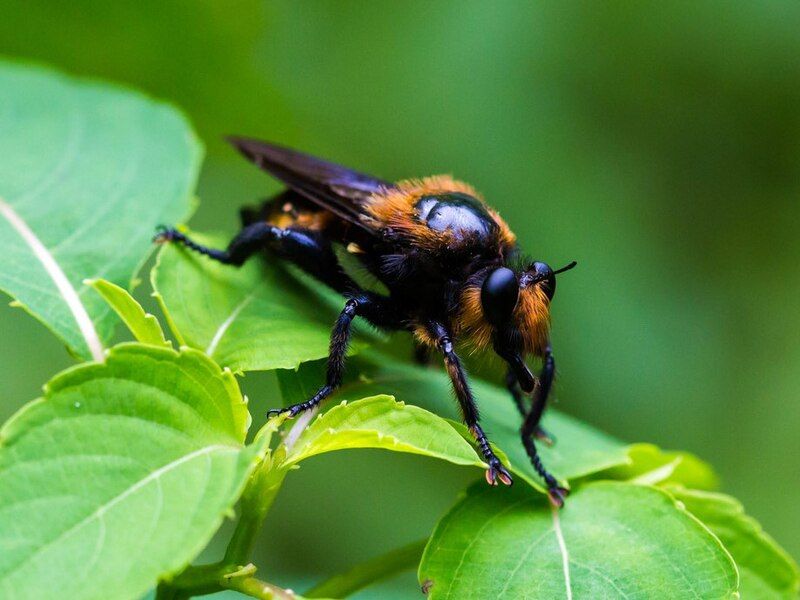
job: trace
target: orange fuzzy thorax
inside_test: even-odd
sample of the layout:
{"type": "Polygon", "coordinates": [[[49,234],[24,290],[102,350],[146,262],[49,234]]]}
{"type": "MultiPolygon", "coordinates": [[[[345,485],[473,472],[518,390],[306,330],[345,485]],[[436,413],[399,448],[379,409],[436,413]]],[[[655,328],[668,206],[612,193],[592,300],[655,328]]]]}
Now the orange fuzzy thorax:
{"type": "MultiPolygon", "coordinates": [[[[498,233],[493,241],[496,246],[498,256],[503,256],[515,245],[516,237],[499,214],[487,205],[479,193],[469,184],[456,180],[447,174],[402,181],[366,199],[363,205],[370,225],[375,228],[390,229],[411,244],[422,249],[434,251],[454,246],[461,242],[450,231],[434,231],[418,218],[417,204],[422,197],[457,192],[469,195],[483,203],[488,213],[498,226],[498,233]]],[[[549,331],[549,300],[538,286],[521,289],[518,302],[513,314],[513,325],[521,332],[525,352],[541,355],[547,343],[549,331]]],[[[481,302],[481,286],[467,286],[461,294],[458,311],[451,325],[455,338],[468,344],[478,351],[491,347],[493,329],[485,319],[481,302]]],[[[432,347],[437,343],[425,327],[419,326],[413,331],[419,343],[432,347]]]]}
{"type": "MultiPolygon", "coordinates": [[[[439,232],[432,230],[417,218],[417,202],[424,196],[458,192],[472,196],[486,205],[480,194],[469,184],[456,180],[448,175],[439,175],[418,179],[411,179],[399,182],[394,186],[372,196],[365,202],[364,206],[373,227],[380,228],[389,228],[424,248],[433,250],[454,242],[451,232],[439,232]]],[[[516,237],[496,211],[486,206],[487,211],[498,225],[499,231],[498,242],[509,247],[515,243],[516,237]]]]}

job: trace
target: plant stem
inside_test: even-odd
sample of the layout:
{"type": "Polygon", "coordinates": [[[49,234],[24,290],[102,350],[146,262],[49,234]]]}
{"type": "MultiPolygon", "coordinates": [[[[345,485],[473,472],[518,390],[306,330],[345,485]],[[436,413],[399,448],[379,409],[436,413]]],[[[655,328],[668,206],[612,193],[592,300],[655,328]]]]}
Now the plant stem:
{"type": "Polygon", "coordinates": [[[258,534],[289,469],[279,467],[281,461],[290,450],[317,413],[318,409],[304,412],[293,425],[285,437],[283,444],[276,449],[272,457],[265,459],[257,468],[243,494],[241,504],[241,516],[227,548],[223,562],[230,564],[245,564],[250,561],[258,534]]]}
{"type": "Polygon", "coordinates": [[[267,514],[273,503],[288,470],[283,468],[263,469],[260,465],[253,477],[252,486],[245,490],[241,504],[241,516],[226,550],[223,562],[227,564],[245,564],[249,562],[254,549],[256,540],[267,514]]]}
{"type": "Polygon", "coordinates": [[[225,565],[221,563],[188,568],[171,582],[159,585],[156,595],[156,600],[181,600],[195,596],[204,595],[228,589],[238,591],[243,594],[260,599],[292,599],[296,597],[294,593],[269,583],[259,580],[252,576],[256,569],[254,565],[250,564],[240,568],[225,565]]]}
{"type": "Polygon", "coordinates": [[[309,411],[301,416],[286,435],[284,442],[263,460],[256,468],[241,497],[240,508],[241,515],[222,560],[218,563],[188,567],[171,581],[159,584],[156,600],[176,600],[197,595],[204,595],[227,589],[235,590],[255,598],[283,599],[296,597],[291,592],[252,577],[256,569],[250,562],[258,534],[280,488],[290,468],[281,466],[283,459],[313,418],[317,411],[309,411]]]}
{"type": "Polygon", "coordinates": [[[305,593],[303,597],[314,598],[344,598],[371,584],[401,572],[414,568],[418,565],[427,540],[421,540],[400,548],[399,548],[355,566],[346,572],[335,576],[317,585],[305,593]]]}
{"type": "Polygon", "coordinates": [[[253,577],[246,577],[248,578],[235,579],[225,586],[228,589],[234,590],[251,597],[263,600],[294,600],[297,596],[292,592],[257,579],[253,577]]]}

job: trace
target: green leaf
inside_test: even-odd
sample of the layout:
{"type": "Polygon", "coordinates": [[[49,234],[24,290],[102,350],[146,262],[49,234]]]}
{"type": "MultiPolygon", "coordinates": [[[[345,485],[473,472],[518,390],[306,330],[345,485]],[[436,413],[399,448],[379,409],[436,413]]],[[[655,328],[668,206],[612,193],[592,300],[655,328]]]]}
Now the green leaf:
{"type": "Polygon", "coordinates": [[[712,490],[718,487],[719,481],[711,466],[691,453],[674,451],[665,451],[652,444],[640,444],[632,444],[629,449],[630,464],[613,468],[601,474],[605,477],[628,480],[637,483],[649,485],[658,485],[679,484],[696,489],[712,490]]]}
{"type": "Polygon", "coordinates": [[[200,146],[184,117],[173,108],[122,88],[68,77],[43,68],[0,62],[0,223],[0,288],[60,337],[74,355],[101,361],[116,320],[107,304],[81,283],[88,278],[102,278],[126,288],[150,251],[150,241],[156,224],[181,220],[188,216],[201,154],[200,146]]]}
{"type": "Polygon", "coordinates": [[[474,449],[447,421],[421,408],[395,401],[392,397],[383,395],[367,398],[348,403],[343,402],[317,417],[300,436],[287,456],[286,464],[294,464],[315,455],[338,450],[360,448],[377,448],[422,455],[445,460],[460,465],[472,465],[485,468],[485,463],[479,458],[474,449]]]}
{"type": "Polygon", "coordinates": [[[147,344],[171,347],[171,343],[166,340],[160,324],[155,316],[145,312],[141,305],[124,289],[103,279],[97,280],[88,280],[84,282],[98,292],[125,324],[138,341],[147,344]]]}
{"type": "MultiPolygon", "coordinates": [[[[457,404],[453,398],[449,379],[441,369],[424,368],[398,362],[394,359],[379,355],[373,351],[368,358],[356,357],[348,367],[350,372],[357,375],[347,381],[335,398],[349,400],[380,394],[391,394],[404,402],[422,407],[440,416],[460,420],[457,404]]],[[[551,449],[539,443],[543,462],[557,476],[563,480],[581,477],[629,462],[627,452],[628,446],[601,432],[553,409],[548,409],[542,423],[557,441],[551,449]]],[[[521,419],[507,391],[480,380],[472,379],[472,387],[481,410],[481,422],[490,438],[509,458],[514,472],[533,485],[540,486],[520,439],[519,430],[521,419]]]]}
{"type": "Polygon", "coordinates": [[[763,530],[757,521],[745,514],[743,507],[737,500],[726,495],[671,486],[667,490],[717,536],[731,554],[740,572],[742,598],[749,600],[796,599],[800,590],[800,575],[798,567],[785,551],[763,530]]]}
{"type": "Polygon", "coordinates": [[[552,510],[541,496],[522,486],[499,488],[476,486],[439,522],[425,550],[418,574],[420,583],[429,589],[428,598],[625,598],[733,598],[737,590],[737,571],[728,553],[709,531],[665,493],[654,488],[617,482],[588,483],[571,494],[563,511],[552,510]]]}
{"type": "Polygon", "coordinates": [[[106,362],[77,366],[55,377],[45,388],[45,397],[27,405],[0,430],[0,596],[50,598],[138,598],[160,578],[180,570],[202,550],[236,502],[263,446],[242,447],[250,415],[233,376],[193,349],[182,352],[135,344],[127,344],[111,349],[106,362]]]}
{"type": "MultiPolygon", "coordinates": [[[[174,333],[181,343],[203,350],[219,363],[236,371],[283,369],[294,369],[302,362],[327,357],[330,333],[336,314],[322,303],[308,303],[309,291],[277,265],[260,260],[251,260],[240,268],[223,265],[170,243],[159,254],[157,264],[152,274],[152,285],[174,333]]],[[[191,234],[198,241],[216,247],[226,247],[227,241],[220,237],[191,234]]]]}

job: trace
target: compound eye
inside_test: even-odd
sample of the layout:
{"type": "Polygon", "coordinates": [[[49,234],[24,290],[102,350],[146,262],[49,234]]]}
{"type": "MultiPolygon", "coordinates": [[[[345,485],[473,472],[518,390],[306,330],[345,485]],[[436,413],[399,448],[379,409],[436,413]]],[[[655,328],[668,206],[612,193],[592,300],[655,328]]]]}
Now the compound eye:
{"type": "Polygon", "coordinates": [[[535,262],[531,267],[530,272],[532,272],[533,278],[538,284],[540,288],[551,301],[556,291],[556,278],[550,266],[542,262],[535,262]]]}
{"type": "Polygon", "coordinates": [[[503,326],[510,321],[519,296],[519,283],[516,275],[510,268],[500,267],[491,272],[484,281],[481,291],[481,301],[484,314],[489,323],[495,326],[503,326]]]}
{"type": "Polygon", "coordinates": [[[556,280],[554,276],[540,282],[540,287],[547,297],[548,299],[552,301],[556,288],[556,280]]]}

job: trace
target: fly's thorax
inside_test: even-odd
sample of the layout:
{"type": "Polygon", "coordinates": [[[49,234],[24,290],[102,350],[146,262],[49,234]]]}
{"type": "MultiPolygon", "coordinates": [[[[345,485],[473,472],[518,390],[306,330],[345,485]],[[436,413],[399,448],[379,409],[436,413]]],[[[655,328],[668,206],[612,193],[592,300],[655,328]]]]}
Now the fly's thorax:
{"type": "Polygon", "coordinates": [[[462,242],[471,237],[476,241],[487,241],[497,234],[499,228],[486,207],[482,202],[473,196],[460,192],[449,192],[423,195],[415,202],[416,218],[438,233],[450,236],[454,242],[462,242]]]}
{"type": "Polygon", "coordinates": [[[513,246],[515,237],[501,217],[485,203],[472,186],[447,176],[436,176],[415,180],[402,181],[372,196],[364,204],[371,226],[382,229],[400,242],[421,250],[438,253],[457,249],[466,245],[483,247],[489,253],[497,253],[513,246]]]}
{"type": "MultiPolygon", "coordinates": [[[[520,287],[518,299],[507,327],[517,332],[523,346],[522,350],[527,354],[541,355],[548,343],[550,322],[550,301],[540,286],[520,287]]],[[[454,328],[460,338],[478,350],[491,349],[497,329],[486,318],[481,298],[481,286],[469,284],[461,291],[456,321],[454,328]]]]}

